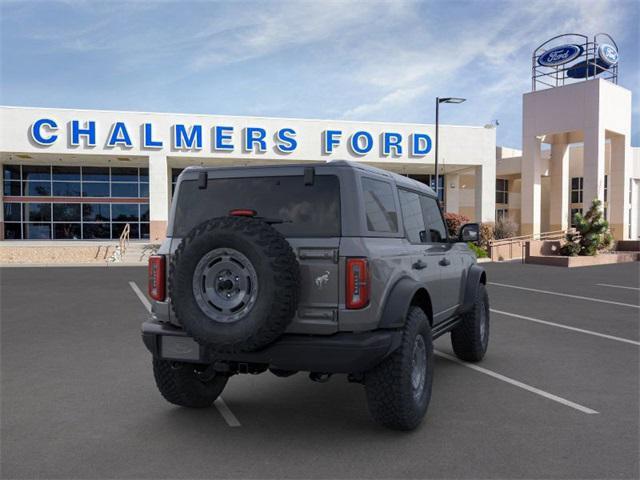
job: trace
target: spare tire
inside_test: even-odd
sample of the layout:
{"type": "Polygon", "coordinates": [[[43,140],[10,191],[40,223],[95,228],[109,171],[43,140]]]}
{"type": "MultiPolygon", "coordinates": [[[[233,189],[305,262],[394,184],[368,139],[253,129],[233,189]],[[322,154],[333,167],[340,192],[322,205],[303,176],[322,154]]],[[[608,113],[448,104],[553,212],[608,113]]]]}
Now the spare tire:
{"type": "Polygon", "coordinates": [[[295,254],[284,236],[268,224],[258,219],[246,217],[222,217],[212,219],[197,226],[183,239],[172,258],[169,277],[169,289],[173,310],[183,327],[196,341],[217,351],[232,352],[255,351],[273,342],[283,333],[295,314],[299,295],[299,267],[295,254]]]}

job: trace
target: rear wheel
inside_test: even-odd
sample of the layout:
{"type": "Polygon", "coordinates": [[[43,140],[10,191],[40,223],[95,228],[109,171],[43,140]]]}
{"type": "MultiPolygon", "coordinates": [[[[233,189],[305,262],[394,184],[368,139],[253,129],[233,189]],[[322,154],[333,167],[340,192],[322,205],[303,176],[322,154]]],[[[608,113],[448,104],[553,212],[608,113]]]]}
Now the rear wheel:
{"type": "Polygon", "coordinates": [[[471,311],[463,315],[462,322],[451,331],[451,340],[453,349],[457,357],[463,360],[471,362],[478,362],[482,360],[488,348],[490,322],[489,321],[489,303],[488,294],[484,285],[481,283],[478,287],[473,307],[471,311]]]}
{"type": "Polygon", "coordinates": [[[216,375],[213,379],[206,381],[199,376],[201,365],[157,359],[153,358],[153,368],[156,384],[163,397],[169,402],[180,406],[194,408],[205,408],[211,406],[225,388],[228,377],[216,375]]]}
{"type": "Polygon", "coordinates": [[[433,374],[433,350],[431,330],[426,314],[418,307],[411,307],[407,316],[401,346],[372,370],[365,375],[365,387],[369,410],[375,421],[389,428],[400,430],[412,430],[420,424],[427,410],[431,395],[433,374]]]}

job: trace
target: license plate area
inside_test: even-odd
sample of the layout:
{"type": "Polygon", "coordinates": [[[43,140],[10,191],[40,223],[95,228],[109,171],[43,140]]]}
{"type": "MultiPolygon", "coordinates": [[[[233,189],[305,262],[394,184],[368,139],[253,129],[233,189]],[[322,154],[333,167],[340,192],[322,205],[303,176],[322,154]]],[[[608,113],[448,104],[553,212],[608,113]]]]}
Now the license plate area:
{"type": "Polygon", "coordinates": [[[161,336],[160,345],[160,354],[162,358],[177,360],[194,361],[200,360],[200,345],[190,337],[176,336],[161,336]]]}

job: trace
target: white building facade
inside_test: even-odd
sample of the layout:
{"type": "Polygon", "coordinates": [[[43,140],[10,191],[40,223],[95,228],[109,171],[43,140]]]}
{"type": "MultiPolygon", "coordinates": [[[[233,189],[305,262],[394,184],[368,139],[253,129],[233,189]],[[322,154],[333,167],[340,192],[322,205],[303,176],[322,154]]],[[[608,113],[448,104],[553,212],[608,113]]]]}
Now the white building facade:
{"type": "MultiPolygon", "coordinates": [[[[410,176],[431,185],[434,173],[434,126],[430,125],[153,113],[10,107],[0,107],[0,162],[3,182],[0,238],[13,240],[46,239],[117,239],[126,224],[130,225],[132,237],[155,242],[164,239],[173,186],[180,171],[190,165],[218,166],[317,162],[338,159],[354,160],[410,176]]],[[[494,128],[441,125],[439,132],[439,193],[447,211],[463,214],[476,221],[493,221],[495,216],[496,158],[495,132],[494,128]]]]}

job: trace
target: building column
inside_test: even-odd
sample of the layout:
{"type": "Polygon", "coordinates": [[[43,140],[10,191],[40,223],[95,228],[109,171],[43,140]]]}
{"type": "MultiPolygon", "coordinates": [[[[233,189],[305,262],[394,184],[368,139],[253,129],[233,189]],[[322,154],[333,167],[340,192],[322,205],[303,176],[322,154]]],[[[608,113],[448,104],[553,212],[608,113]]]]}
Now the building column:
{"type": "Polygon", "coordinates": [[[610,170],[608,181],[608,197],[610,225],[610,229],[612,234],[616,240],[622,240],[630,238],[629,225],[629,211],[631,207],[629,203],[630,193],[630,183],[632,163],[632,154],[629,137],[628,135],[614,135],[611,140],[611,147],[610,170]]]}
{"type": "Polygon", "coordinates": [[[496,172],[495,158],[481,165],[475,167],[475,220],[478,222],[492,222],[495,220],[496,172]]]}
{"type": "Polygon", "coordinates": [[[460,199],[459,176],[460,175],[451,173],[446,175],[445,180],[445,196],[446,212],[453,213],[459,213],[460,199]]]}
{"type": "Polygon", "coordinates": [[[150,242],[160,242],[165,239],[168,219],[169,207],[169,181],[170,181],[168,164],[166,155],[159,153],[149,154],[149,192],[150,214],[150,242]]]}
{"type": "Polygon", "coordinates": [[[550,198],[549,227],[550,231],[566,230],[568,228],[569,186],[569,151],[566,134],[556,136],[558,141],[552,144],[550,163],[550,198]]]}
{"type": "Polygon", "coordinates": [[[523,140],[523,152],[521,172],[522,180],[521,207],[521,234],[525,235],[540,234],[541,208],[541,175],[542,171],[541,152],[541,139],[533,135],[531,136],[525,136],[523,140]]]}
{"type": "Polygon", "coordinates": [[[584,130],[584,137],[583,176],[583,209],[585,213],[591,206],[592,200],[599,199],[602,203],[604,199],[605,152],[605,131],[598,126],[584,130]]]}

